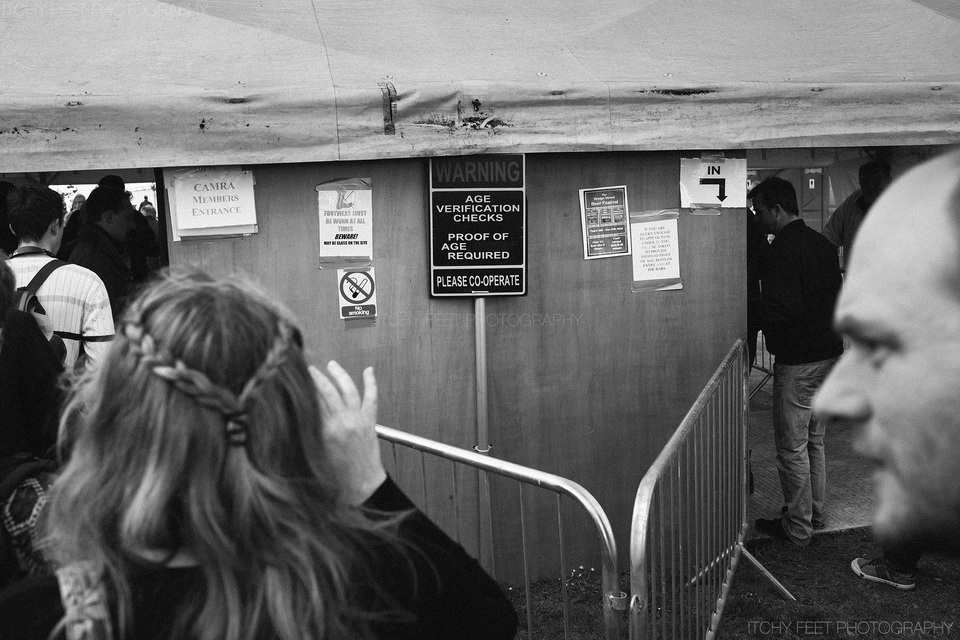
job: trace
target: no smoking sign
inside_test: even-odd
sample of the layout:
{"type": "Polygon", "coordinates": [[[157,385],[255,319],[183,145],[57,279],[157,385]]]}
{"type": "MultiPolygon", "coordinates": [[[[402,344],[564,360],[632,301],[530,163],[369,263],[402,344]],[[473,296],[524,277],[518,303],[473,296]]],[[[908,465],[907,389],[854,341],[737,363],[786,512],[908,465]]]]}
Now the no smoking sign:
{"type": "Polygon", "coordinates": [[[338,275],[340,306],[339,304],[341,319],[345,320],[376,317],[377,310],[375,278],[373,267],[366,269],[338,269],[338,275]]]}

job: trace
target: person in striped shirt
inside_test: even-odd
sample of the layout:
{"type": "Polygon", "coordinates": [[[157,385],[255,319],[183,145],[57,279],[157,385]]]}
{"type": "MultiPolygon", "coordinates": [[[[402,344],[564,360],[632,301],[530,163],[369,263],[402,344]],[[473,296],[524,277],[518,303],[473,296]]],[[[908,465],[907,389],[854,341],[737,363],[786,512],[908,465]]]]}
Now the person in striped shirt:
{"type": "MultiPolygon", "coordinates": [[[[64,369],[69,372],[93,367],[102,359],[114,334],[113,317],[108,295],[103,282],[95,273],[79,265],[63,264],[49,275],[37,291],[37,297],[55,334],[62,338],[66,348],[64,369]]],[[[64,226],[64,208],[62,196],[51,189],[36,185],[27,185],[12,191],[8,202],[10,226],[18,239],[18,247],[12,255],[9,263],[15,275],[18,288],[26,286],[42,267],[53,260],[61,242],[64,226]]]]}

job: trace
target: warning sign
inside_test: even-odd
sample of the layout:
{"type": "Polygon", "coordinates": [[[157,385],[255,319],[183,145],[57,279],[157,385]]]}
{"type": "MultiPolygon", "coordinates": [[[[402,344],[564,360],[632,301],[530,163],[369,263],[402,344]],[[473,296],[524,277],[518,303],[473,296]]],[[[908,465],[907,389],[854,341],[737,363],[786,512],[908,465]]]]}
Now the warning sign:
{"type": "Polygon", "coordinates": [[[368,259],[373,256],[372,245],[373,218],[372,213],[372,180],[368,178],[353,178],[325,182],[316,186],[318,197],[320,246],[319,257],[321,261],[336,261],[355,257],[368,259]]]}
{"type": "Polygon", "coordinates": [[[372,267],[364,269],[338,269],[338,276],[341,319],[375,318],[377,313],[376,302],[376,291],[374,270],[372,267]]]}
{"type": "Polygon", "coordinates": [[[524,155],[490,155],[431,158],[430,218],[431,222],[431,295],[436,296],[464,296],[523,295],[525,291],[526,206],[524,184],[524,155]]]}

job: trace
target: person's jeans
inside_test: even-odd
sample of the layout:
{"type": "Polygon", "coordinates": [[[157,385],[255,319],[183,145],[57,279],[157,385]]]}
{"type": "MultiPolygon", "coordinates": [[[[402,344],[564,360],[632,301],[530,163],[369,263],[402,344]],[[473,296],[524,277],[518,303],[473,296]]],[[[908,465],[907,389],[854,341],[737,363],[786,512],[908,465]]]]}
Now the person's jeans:
{"type": "Polygon", "coordinates": [[[885,546],[883,549],[883,561],[889,569],[897,573],[906,574],[912,576],[916,574],[918,562],[922,554],[911,547],[899,547],[885,546]]]}
{"type": "Polygon", "coordinates": [[[798,365],[774,364],[774,378],[772,403],[774,432],[777,455],[777,466],[787,512],[783,515],[783,527],[794,543],[804,545],[809,543],[813,532],[812,519],[825,520],[825,504],[826,477],[824,443],[824,424],[813,417],[811,408],[814,395],[838,358],[798,365]]]}

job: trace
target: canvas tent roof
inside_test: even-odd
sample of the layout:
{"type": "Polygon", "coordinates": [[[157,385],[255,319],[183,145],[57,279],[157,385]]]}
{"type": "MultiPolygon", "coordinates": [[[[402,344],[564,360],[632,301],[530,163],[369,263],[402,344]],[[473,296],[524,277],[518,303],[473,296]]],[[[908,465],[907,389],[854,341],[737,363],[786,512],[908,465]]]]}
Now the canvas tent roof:
{"type": "Polygon", "coordinates": [[[960,142],[960,4],[953,0],[747,0],[679,3],[674,0],[430,0],[385,2],[368,0],[198,0],[171,3],[153,0],[44,0],[0,4],[0,172],[345,160],[502,151],[518,152],[938,144],[960,142]]]}

